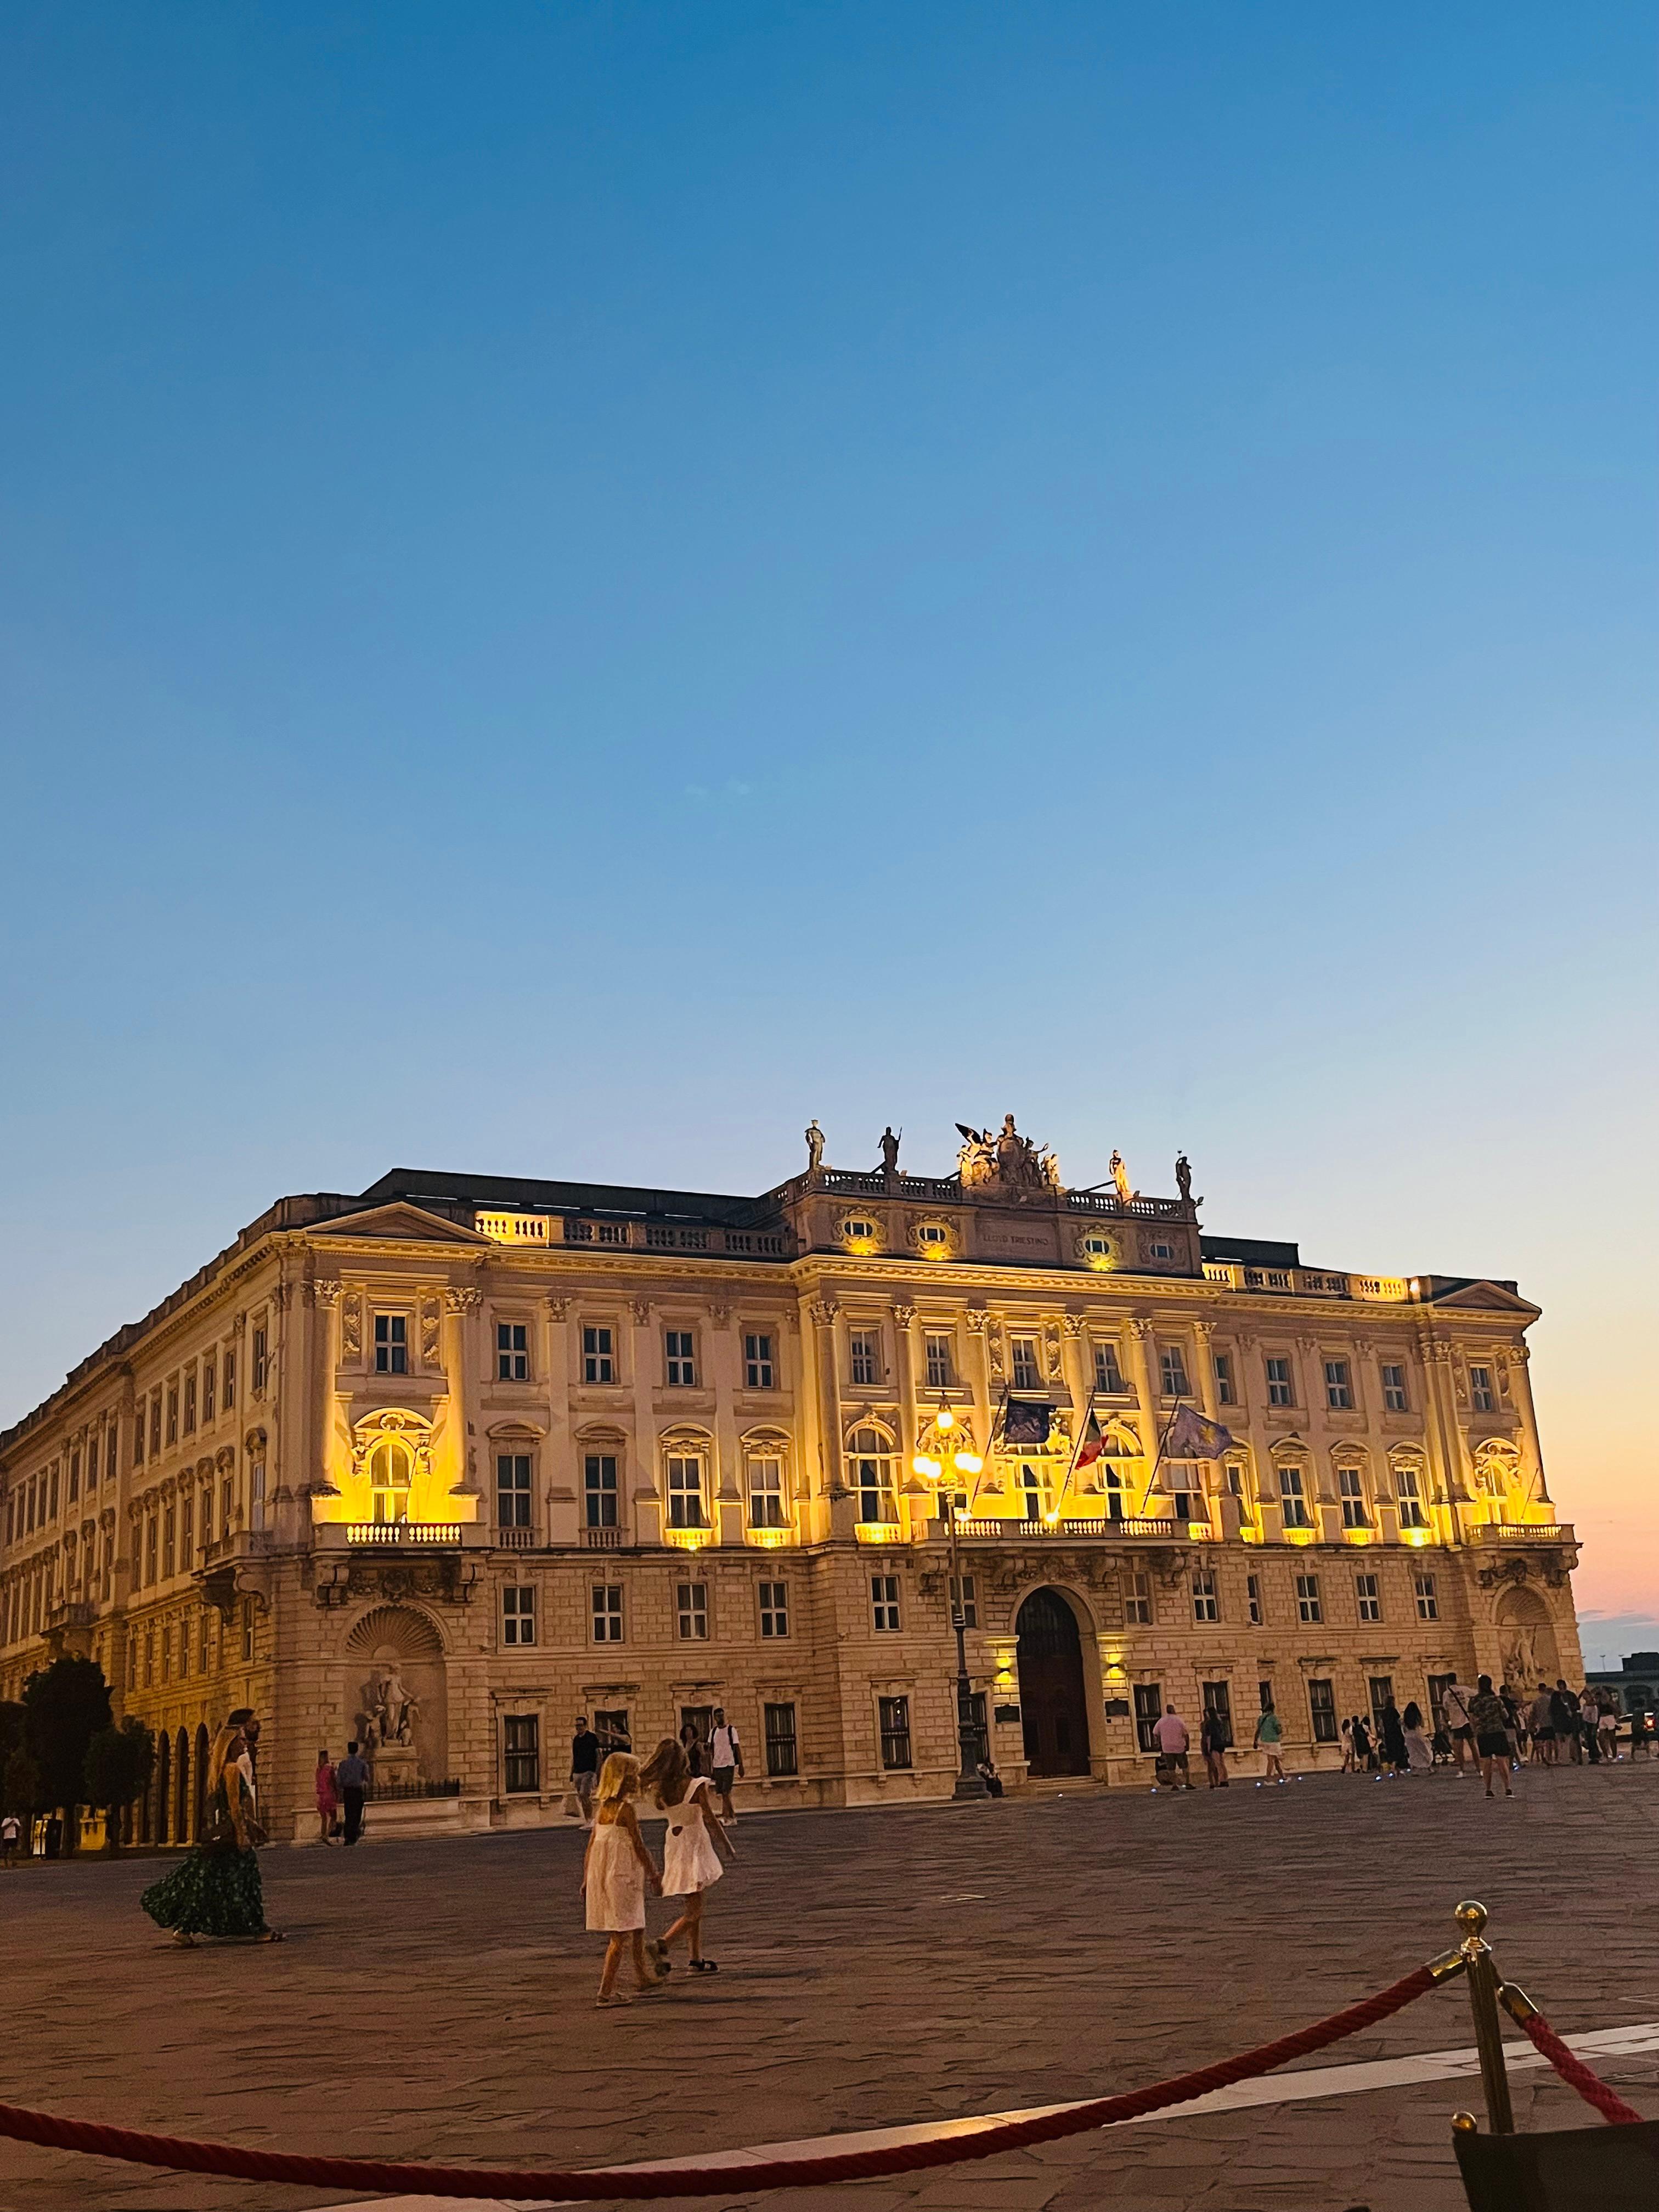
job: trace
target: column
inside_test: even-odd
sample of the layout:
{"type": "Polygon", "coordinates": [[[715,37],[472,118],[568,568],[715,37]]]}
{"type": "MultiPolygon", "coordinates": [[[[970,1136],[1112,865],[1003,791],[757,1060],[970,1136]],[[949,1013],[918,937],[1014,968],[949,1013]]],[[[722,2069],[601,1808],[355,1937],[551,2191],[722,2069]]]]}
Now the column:
{"type": "Polygon", "coordinates": [[[307,1400],[310,1435],[307,1454],[307,1480],[301,1486],[301,1495],[337,1496],[332,1464],[335,1382],[338,1362],[338,1334],[341,1284],[337,1279],[317,1279],[310,1286],[313,1316],[311,1329],[310,1386],[307,1400]]]}
{"type": "MultiPolygon", "coordinates": [[[[1198,1389],[1202,1410],[1208,1419],[1219,1420],[1220,1413],[1216,1389],[1213,1352],[1213,1323],[1207,1320],[1195,1320],[1193,1324],[1198,1374],[1198,1389]]],[[[1236,1505],[1231,1504],[1226,1488],[1224,1469],[1218,1462],[1211,1462],[1206,1479],[1209,1498],[1221,1502],[1211,1504],[1212,1524],[1224,1537],[1238,1534],[1238,1516],[1236,1505]]]]}
{"type": "Polygon", "coordinates": [[[1523,1457],[1527,1463],[1526,1501],[1547,1506],[1552,1504],[1547,1489],[1541,1449],[1541,1441],[1529,1379],[1529,1347],[1523,1342],[1511,1346],[1509,1354],[1511,1397],[1520,1422],[1523,1442],[1523,1457]]]}
{"type": "Polygon", "coordinates": [[[453,1471],[453,1480],[431,1504],[444,1510],[432,1513],[434,1519],[446,1518],[452,1509],[457,1520],[465,1522],[478,1519],[478,1503],[484,1494],[478,1480],[475,1447],[468,1432],[471,1394],[478,1381],[477,1328],[483,1293],[478,1285],[468,1284],[447,1287],[444,1291],[444,1339],[442,1359],[447,1385],[446,1426],[451,1435],[446,1464],[453,1471]]]}
{"type": "MultiPolygon", "coordinates": [[[[571,1544],[580,1540],[582,1472],[577,1460],[570,1422],[569,1298],[562,1293],[550,1293],[544,1298],[548,1318],[544,1335],[545,1355],[544,1366],[547,1405],[547,1425],[540,1473],[543,1494],[542,1540],[550,1544],[571,1544]]],[[[618,1517],[624,1528],[629,1522],[626,1493],[618,1498],[618,1517]]]]}
{"type": "Polygon", "coordinates": [[[1127,1341],[1133,1383],[1136,1395],[1145,1460],[1139,1488],[1132,1502],[1133,1517],[1157,1514],[1157,1505],[1150,1489],[1162,1428],[1160,1413],[1151,1376],[1149,1346],[1152,1333],[1152,1322],[1143,1316],[1130,1316],[1127,1324],[1127,1341]]]}
{"type": "Polygon", "coordinates": [[[1341,1540],[1341,1522],[1330,1456],[1329,1434],[1325,1419],[1326,1390],[1322,1340],[1316,1336],[1301,1335],[1296,1339],[1306,1401],[1308,1437],[1312,1463],[1316,1531],[1323,1542],[1341,1540]]]}
{"type": "MultiPolygon", "coordinates": [[[[651,1299],[642,1297],[630,1301],[631,1328],[627,1373],[632,1389],[635,1447],[638,1462],[637,1480],[629,1494],[636,1541],[657,1541],[667,1523],[668,1508],[661,1486],[665,1478],[653,1399],[659,1351],[653,1320],[653,1310],[651,1299]]],[[[718,1480],[716,1468],[709,1468],[711,1487],[718,1480]]],[[[624,1471],[619,1469],[619,1485],[628,1480],[624,1471]]],[[[710,1518],[719,1525],[711,1501],[710,1518]]]]}
{"type": "Polygon", "coordinates": [[[730,1327],[732,1307],[721,1300],[707,1307],[710,1331],[707,1342],[707,1374],[716,1393],[715,1442],[718,1467],[714,1472],[716,1504],[713,1514],[722,1543],[743,1544],[744,1538],[744,1519],[738,1443],[733,1400],[738,1378],[735,1337],[730,1327]]]}
{"type": "Polygon", "coordinates": [[[833,1297],[812,1301],[810,1310],[813,1325],[813,1353],[817,1372],[821,1461],[825,1496],[829,1504],[829,1532],[831,1536],[852,1538],[856,1518],[856,1502],[845,1484],[842,1455],[842,1424],[836,1327],[840,1305],[833,1297]]]}
{"type": "Polygon", "coordinates": [[[1436,1338],[1425,1323],[1419,1341],[1425,1384],[1425,1442],[1428,1455],[1432,1497],[1445,1500],[1437,1532],[1444,1540],[1460,1543],[1464,1536],[1464,1512],[1468,1495],[1451,1367],[1451,1346],[1436,1338]]]}
{"type": "Polygon", "coordinates": [[[976,1491],[981,1495],[1002,1496],[1001,1478],[991,1458],[992,1428],[994,1418],[994,1401],[992,1395],[988,1337],[988,1315],[983,1307],[968,1307],[965,1318],[974,1351],[969,1360],[974,1371],[967,1379],[974,1395],[975,1438],[986,1466],[976,1491]]]}

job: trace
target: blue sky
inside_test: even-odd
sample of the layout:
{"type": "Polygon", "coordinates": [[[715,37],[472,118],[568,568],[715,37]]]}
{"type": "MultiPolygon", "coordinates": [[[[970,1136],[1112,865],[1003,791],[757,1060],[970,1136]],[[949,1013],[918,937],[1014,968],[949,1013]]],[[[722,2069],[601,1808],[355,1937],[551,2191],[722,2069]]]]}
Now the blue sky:
{"type": "Polygon", "coordinates": [[[0,84],[0,639],[5,810],[0,1419],[24,1411],[98,1338],[159,1297],[282,1189],[355,1187],[399,1163],[758,1188],[792,1168],[809,1113],[854,1164],[892,1119],[915,1167],[946,1165],[954,1122],[1015,1112],[1085,1182],[1120,1145],[1149,1189],[1185,1146],[1216,1229],[1293,1237],[1331,1264],[1514,1275],[1546,1308],[1534,1363],[1557,1489],[1589,1540],[1581,1600],[1622,1617],[1659,1614],[1646,1375],[1652,1337],[1654,85],[1651,15],[1638,7],[1224,7],[296,5],[15,8],[0,84]]]}

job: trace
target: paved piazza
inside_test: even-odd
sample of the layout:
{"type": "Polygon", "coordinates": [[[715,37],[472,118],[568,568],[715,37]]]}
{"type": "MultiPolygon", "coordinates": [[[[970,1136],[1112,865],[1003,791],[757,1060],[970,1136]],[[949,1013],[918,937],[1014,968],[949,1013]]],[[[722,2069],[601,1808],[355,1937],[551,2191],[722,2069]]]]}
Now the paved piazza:
{"type": "MultiPolygon", "coordinates": [[[[600,1945],[580,1928],[575,1831],[267,1853],[267,1901],[290,1939],[282,1948],[174,1950],[136,1909],[155,1859],[27,1869],[0,1881],[7,1972],[5,2098],[90,2117],[275,2147],[483,2162],[600,2164],[1008,2109],[1130,2087],[1301,2025],[1387,1983],[1451,1941],[1450,1905],[1468,1893],[1489,1903],[1498,1960],[1568,2034],[1659,2019],[1659,1942],[1650,1880],[1659,1839],[1659,1765],[1524,1774],[1510,1806],[1444,1772],[1393,1784],[1327,1775],[1285,1788],[1167,1797],[1086,1790],[972,1808],[750,1817],[737,1831],[742,1857],[711,1905],[709,1949],[723,1972],[623,2013],[592,2009],[600,1945]]],[[[1143,2212],[1449,2212],[1462,2203],[1448,2154],[1448,2117],[1478,2085],[1449,2081],[1145,2124],[896,2182],[708,2203],[1075,2210],[1118,2202],[1143,2212]]],[[[340,2201],[339,2195],[210,2182],[0,2145],[0,2203],[34,2212],[173,2206],[269,2212],[340,2201]]],[[[1468,1999],[1454,1987],[1310,2063],[1328,2066],[1468,2045],[1468,1999]]],[[[1578,2125],[1589,2113],[1567,2090],[1533,2071],[1515,2078],[1520,2125],[1578,2125]]],[[[1600,2063],[1644,2113],[1659,2114],[1659,2056],[1600,2063]]]]}

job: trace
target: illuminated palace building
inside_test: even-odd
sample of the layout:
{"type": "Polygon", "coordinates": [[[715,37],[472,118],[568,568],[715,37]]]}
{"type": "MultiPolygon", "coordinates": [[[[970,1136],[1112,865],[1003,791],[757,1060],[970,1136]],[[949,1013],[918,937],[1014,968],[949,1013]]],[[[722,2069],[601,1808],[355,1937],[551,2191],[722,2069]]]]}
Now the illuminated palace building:
{"type": "Polygon", "coordinates": [[[1101,1188],[1073,1189],[1008,1120],[1000,1131],[966,1130],[955,1175],[902,1173],[890,1132],[872,1171],[832,1170],[814,1123],[805,1170],[758,1198],[398,1170],[361,1194],[285,1197],[141,1322],[125,1327],[1,1439],[0,1692],[9,1698],[54,1651],[88,1652],[160,1744],[144,1832],[176,1840],[198,1823],[206,1732],[240,1703],[261,1712],[260,1784],[273,1837],[313,1835],[312,1774],[319,1746],[372,1745],[379,1826],[481,1826],[561,1818],[574,1715],[641,1747],[723,1705],[744,1741],[749,1805],[902,1802],[949,1795],[958,1765],[954,1600],[966,1620],[967,1735],[1012,1785],[1056,1774],[1145,1784],[1159,1709],[1224,1714],[1243,1748],[1271,1697],[1292,1767],[1335,1762],[1341,1716],[1436,1698],[1444,1676],[1583,1677],[1569,1577],[1577,1551],[1548,1500],[1523,1336],[1538,1311],[1507,1282],[1425,1275],[1404,1280],[1303,1265],[1294,1244],[1204,1235],[1183,1158],[1174,1198],[1139,1195],[1116,1155],[1101,1188]]]}

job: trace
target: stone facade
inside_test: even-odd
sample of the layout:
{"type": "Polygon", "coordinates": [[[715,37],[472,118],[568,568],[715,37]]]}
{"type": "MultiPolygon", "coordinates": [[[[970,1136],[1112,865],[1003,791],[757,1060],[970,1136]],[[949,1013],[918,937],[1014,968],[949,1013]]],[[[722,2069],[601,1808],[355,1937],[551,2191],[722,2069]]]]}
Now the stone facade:
{"type": "Polygon", "coordinates": [[[167,1747],[146,1826],[175,1838],[193,1829],[204,1731],[243,1702],[264,1716],[260,1782],[274,1834],[308,1835],[314,1753],[373,1725],[390,1679],[407,1725],[376,1750],[379,1824],[474,1826],[558,1818],[572,1716],[600,1711],[641,1747],[722,1705],[744,1738],[750,1802],[896,1802],[949,1793],[957,1760],[951,1494],[972,1688],[1000,1770],[1146,1780],[1146,1729],[1162,1703],[1224,1708],[1246,1746],[1264,1693],[1281,1713],[1291,1764],[1334,1760],[1337,1721],[1391,1692],[1428,1705],[1439,1674],[1582,1675],[1569,1577],[1577,1550],[1548,1501],[1523,1337],[1538,1311],[1506,1283],[1425,1276],[1407,1281],[1303,1267],[1295,1246],[1205,1237],[1183,1160],[1179,1198],[1141,1197],[1115,1159],[1112,1194],[1075,1191],[1007,1126],[965,1136],[958,1176],[810,1170],[757,1199],[397,1171],[362,1195],[285,1198],[144,1321],[123,1330],[1,1440],[0,1692],[11,1697],[52,1650],[88,1650],[167,1747]],[[1182,1407],[1210,1422],[1208,1458],[1161,1449],[1182,1407]]]}

